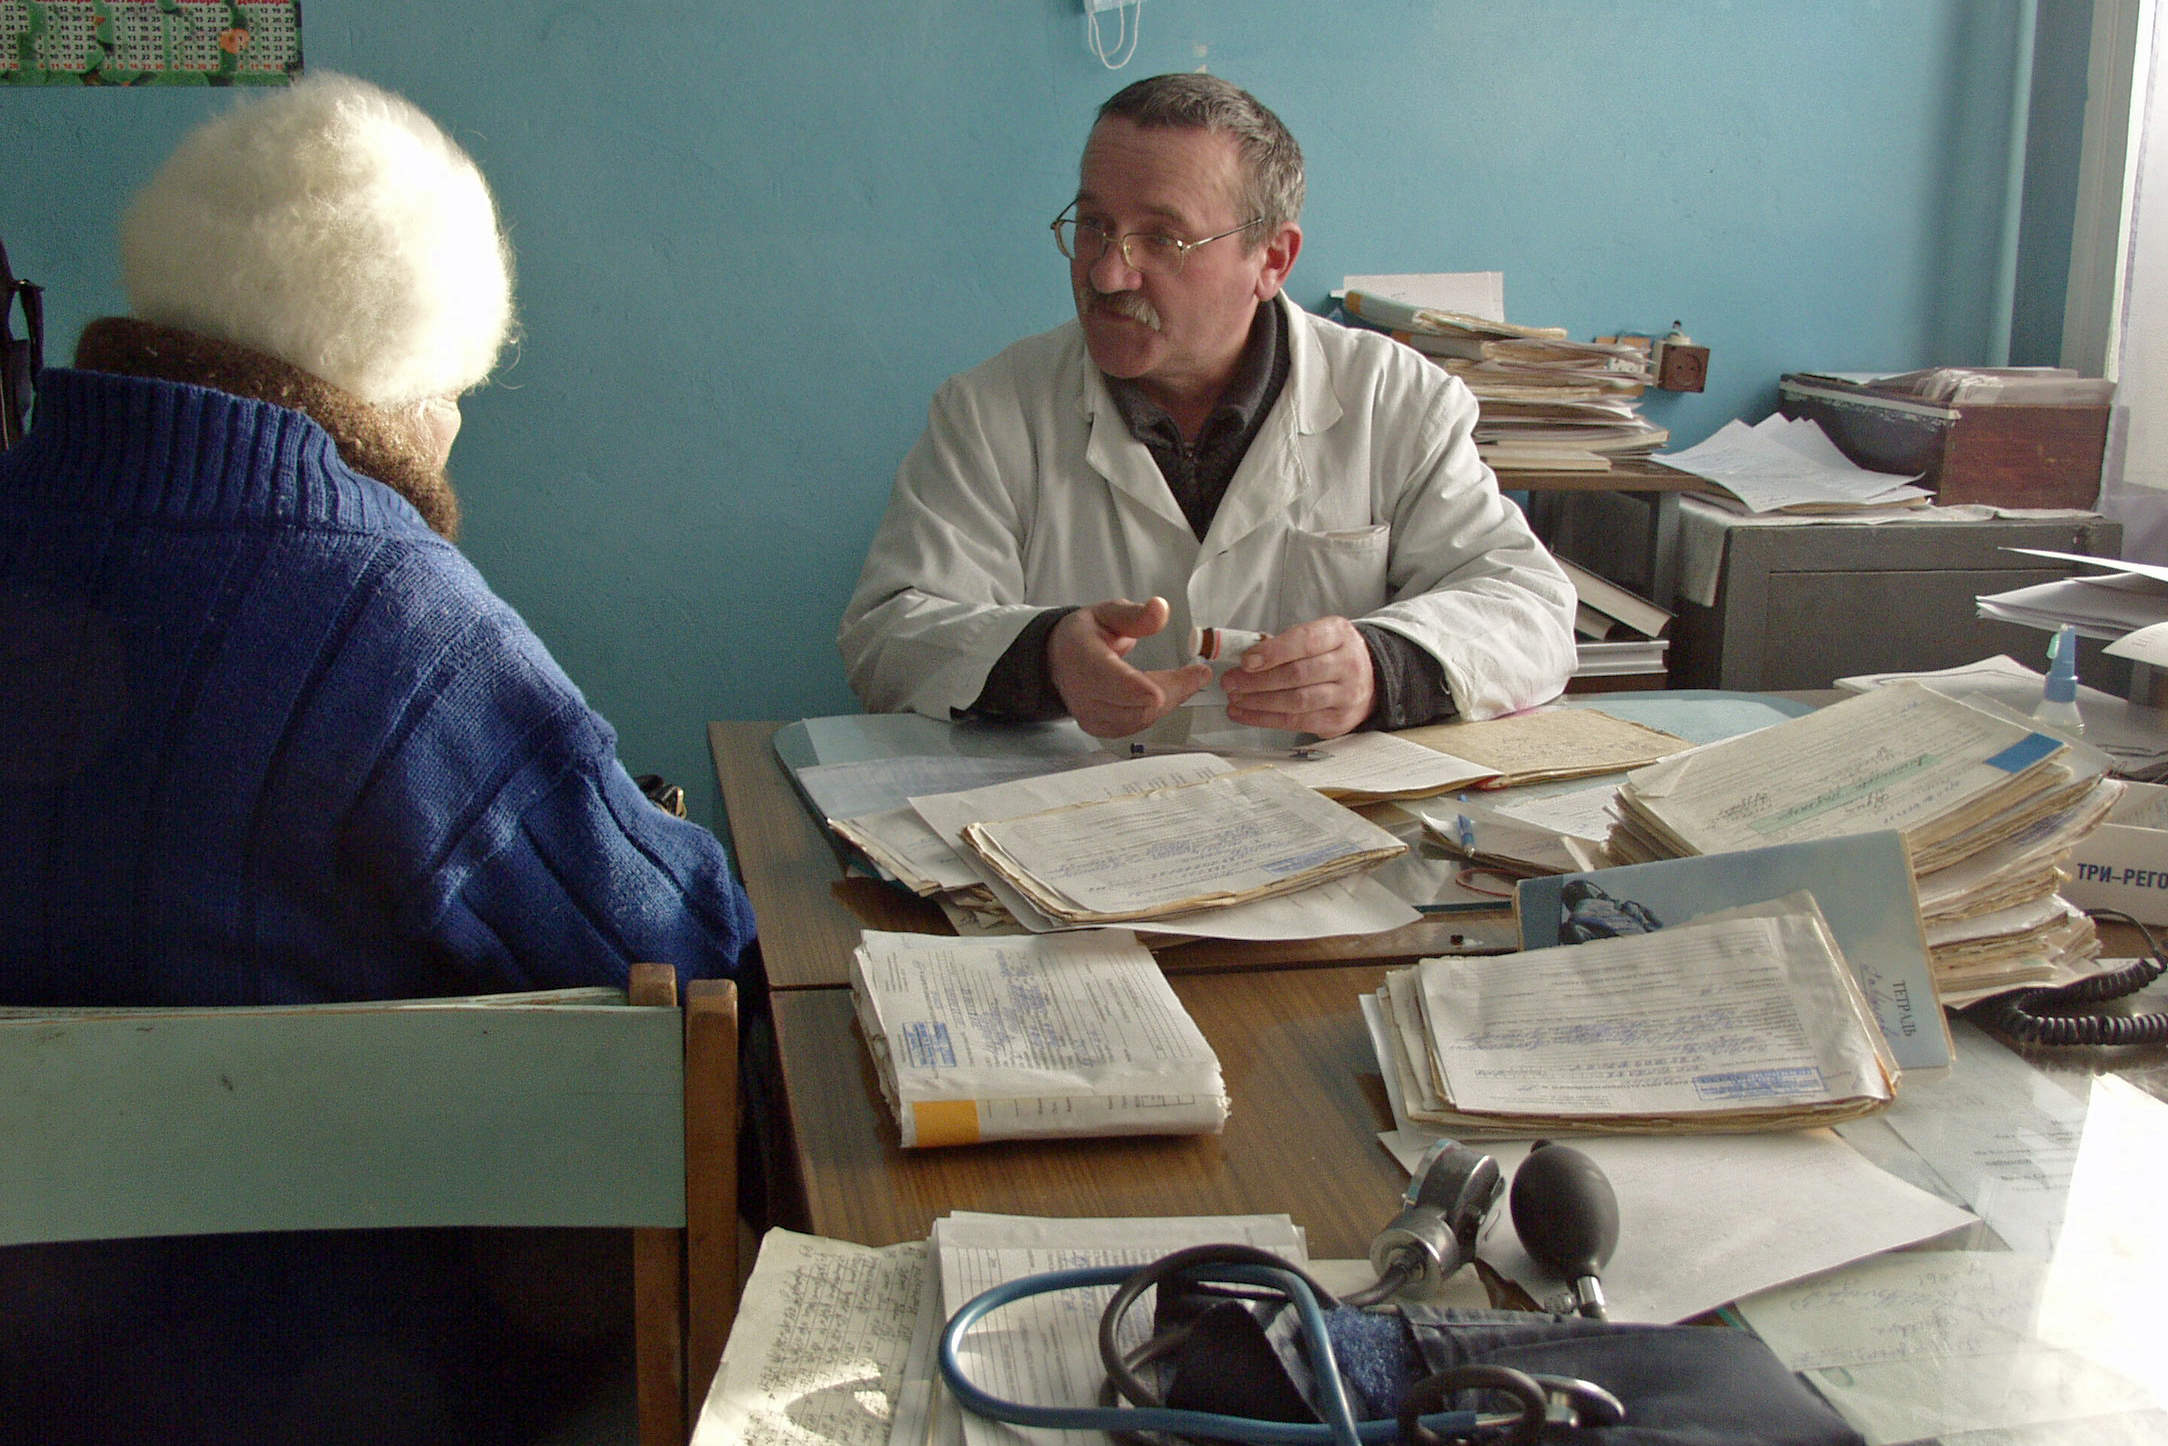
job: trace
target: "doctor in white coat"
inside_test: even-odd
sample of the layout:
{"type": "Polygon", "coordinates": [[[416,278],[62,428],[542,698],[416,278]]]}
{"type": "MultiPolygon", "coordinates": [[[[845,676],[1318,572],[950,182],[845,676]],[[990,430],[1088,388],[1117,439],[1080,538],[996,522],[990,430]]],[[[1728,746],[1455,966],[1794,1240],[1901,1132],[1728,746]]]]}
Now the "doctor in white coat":
{"type": "Polygon", "coordinates": [[[906,458],[839,634],[852,685],[869,710],[1023,717],[1070,715],[1097,737],[1133,734],[1180,706],[1213,680],[1210,666],[1187,656],[1191,627],[1228,627],[1266,634],[1222,680],[1232,721],[1334,737],[1361,726],[1406,727],[1447,716],[1486,718],[1555,697],[1573,666],[1573,589],[1478,458],[1471,436],[1477,406],[1463,384],[1401,344],[1308,316],[1280,294],[1300,249],[1301,153],[1273,114],[1231,84],[1199,74],[1139,81],[1103,106],[1084,153],[1076,201],[1054,225],[1070,266],[1078,320],[1022,342],[942,386],[925,433],[906,458]]]}

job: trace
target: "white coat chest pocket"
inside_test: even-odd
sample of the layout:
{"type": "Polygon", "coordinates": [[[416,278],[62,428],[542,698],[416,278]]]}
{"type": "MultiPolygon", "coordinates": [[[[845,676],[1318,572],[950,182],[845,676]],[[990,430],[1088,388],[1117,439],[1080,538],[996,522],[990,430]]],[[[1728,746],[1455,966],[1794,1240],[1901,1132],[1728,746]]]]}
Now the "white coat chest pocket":
{"type": "Polygon", "coordinates": [[[1358,529],[1317,533],[1292,527],[1286,532],[1280,605],[1281,628],[1329,615],[1357,618],[1386,604],[1390,528],[1383,524],[1358,529]]]}

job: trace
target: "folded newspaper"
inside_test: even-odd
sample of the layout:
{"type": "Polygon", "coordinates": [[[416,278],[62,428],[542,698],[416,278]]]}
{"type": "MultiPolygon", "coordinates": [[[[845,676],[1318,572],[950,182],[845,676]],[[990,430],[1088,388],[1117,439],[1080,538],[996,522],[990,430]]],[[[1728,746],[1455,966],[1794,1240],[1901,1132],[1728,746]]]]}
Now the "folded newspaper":
{"type": "Polygon", "coordinates": [[[1216,1133],[1225,1123],[1228,1105],[1218,1060],[1151,957],[1127,930],[1082,934],[970,939],[866,931],[852,961],[852,993],[859,1023],[906,1148],[1060,1136],[1216,1133]]]}

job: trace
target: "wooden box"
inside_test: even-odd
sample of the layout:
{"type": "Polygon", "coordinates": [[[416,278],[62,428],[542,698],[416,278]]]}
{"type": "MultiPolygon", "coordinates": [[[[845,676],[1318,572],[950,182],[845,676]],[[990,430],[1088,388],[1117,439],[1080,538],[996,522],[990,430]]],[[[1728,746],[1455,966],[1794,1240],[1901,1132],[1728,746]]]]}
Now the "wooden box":
{"type": "Polygon", "coordinates": [[[2110,411],[2107,405],[1942,404],[1883,394],[1818,377],[1809,379],[1788,375],[1780,381],[1780,409],[1785,416],[1814,419],[1844,453],[1863,468],[1903,474],[1923,474],[1921,485],[1935,490],[1939,504],[1981,503],[2007,507],[2092,508],[2097,500],[2110,411]]]}

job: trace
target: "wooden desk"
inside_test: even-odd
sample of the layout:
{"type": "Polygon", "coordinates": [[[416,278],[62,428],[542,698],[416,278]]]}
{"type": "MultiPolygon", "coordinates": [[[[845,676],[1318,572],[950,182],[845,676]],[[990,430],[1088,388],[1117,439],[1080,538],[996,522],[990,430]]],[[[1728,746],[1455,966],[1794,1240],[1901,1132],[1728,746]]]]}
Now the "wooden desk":
{"type": "MultiPolygon", "coordinates": [[[[769,740],[782,724],[771,722],[713,722],[708,733],[740,873],[754,907],[770,986],[777,990],[848,986],[850,957],[863,929],[946,934],[954,932],[937,906],[864,876],[848,876],[826,829],[814,821],[776,758],[769,740]]],[[[1505,948],[1513,933],[1509,909],[1494,915],[1458,916],[1451,922],[1425,921],[1383,934],[1294,941],[1196,941],[1155,951],[1168,974],[1299,967],[1346,962],[1407,963],[1454,949],[1456,939],[1473,937],[1505,948]]]]}
{"type": "Polygon", "coordinates": [[[904,1152],[853,1020],[848,989],[798,990],[772,996],[786,1107],[795,1129],[790,1151],[803,1187],[810,1233],[875,1245],[925,1238],[935,1218],[955,1210],[1084,1217],[1216,1214],[1284,1210],[1307,1229],[1313,1258],[1358,1258],[1395,1210],[1407,1176],[1374,1136],[1393,1125],[1360,1011],[1359,997],[1379,987],[1383,966],[1344,967],[1181,976],[1170,982],[1220,1058],[1233,1111],[1223,1136],[1013,1142],[904,1152]]]}

